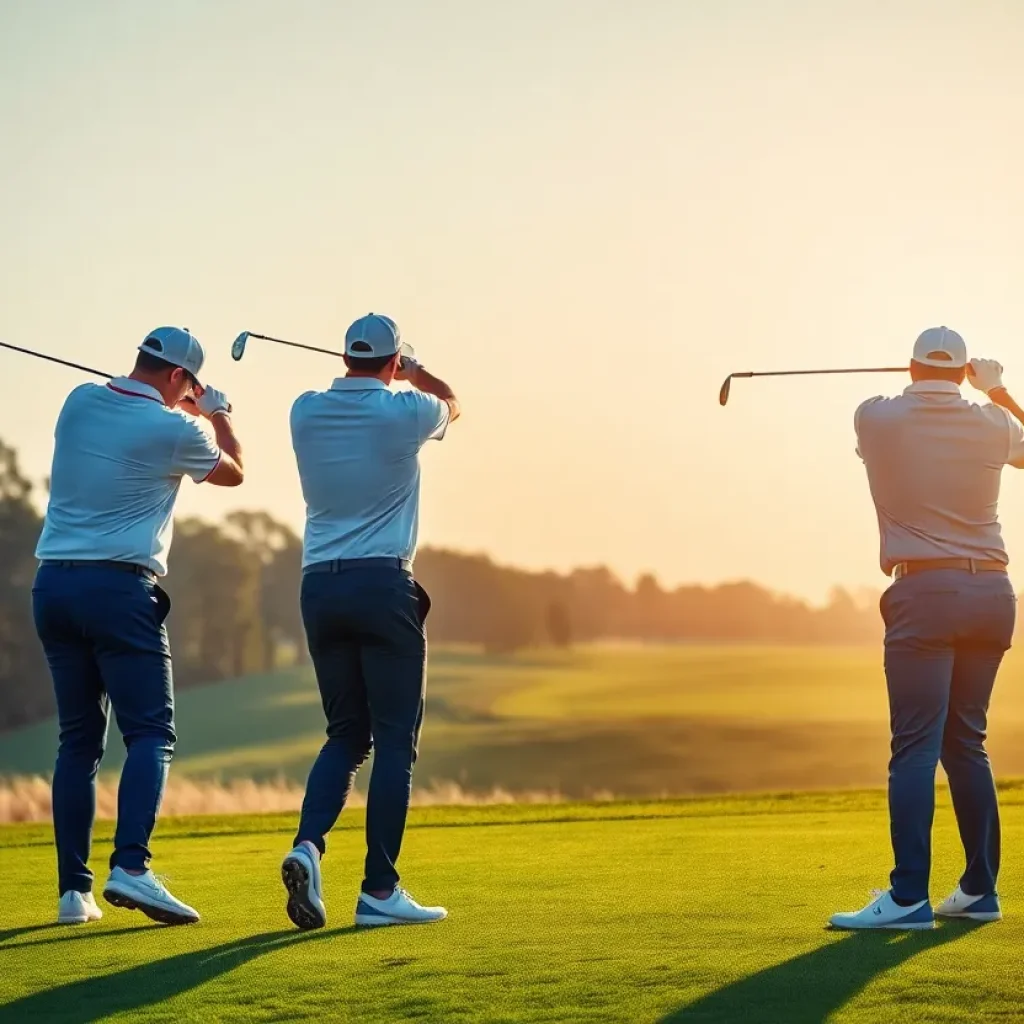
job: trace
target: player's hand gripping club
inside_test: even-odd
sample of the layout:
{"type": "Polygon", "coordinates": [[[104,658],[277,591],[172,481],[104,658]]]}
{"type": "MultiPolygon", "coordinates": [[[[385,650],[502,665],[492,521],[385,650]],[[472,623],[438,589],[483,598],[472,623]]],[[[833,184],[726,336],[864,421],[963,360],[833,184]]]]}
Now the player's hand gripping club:
{"type": "Polygon", "coordinates": [[[990,359],[972,359],[968,365],[967,377],[974,388],[987,394],[1004,387],[1002,380],[1003,367],[998,361],[990,359]]]}
{"type": "Polygon", "coordinates": [[[209,420],[219,414],[231,414],[232,407],[225,393],[214,388],[197,385],[193,390],[193,394],[185,397],[179,405],[181,409],[193,415],[200,416],[209,420]]]}

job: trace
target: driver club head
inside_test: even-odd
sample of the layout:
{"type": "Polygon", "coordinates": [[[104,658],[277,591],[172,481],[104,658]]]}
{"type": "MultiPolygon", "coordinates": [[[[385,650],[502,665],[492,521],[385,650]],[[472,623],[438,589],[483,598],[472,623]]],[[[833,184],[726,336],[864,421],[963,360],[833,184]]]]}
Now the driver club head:
{"type": "Polygon", "coordinates": [[[732,379],[733,379],[731,374],[724,382],[720,391],[719,401],[721,406],[725,406],[727,403],[730,395],[732,379]]]}
{"type": "Polygon", "coordinates": [[[231,348],[231,356],[236,361],[240,361],[245,353],[246,346],[249,336],[249,332],[242,332],[234,341],[231,348]]]}

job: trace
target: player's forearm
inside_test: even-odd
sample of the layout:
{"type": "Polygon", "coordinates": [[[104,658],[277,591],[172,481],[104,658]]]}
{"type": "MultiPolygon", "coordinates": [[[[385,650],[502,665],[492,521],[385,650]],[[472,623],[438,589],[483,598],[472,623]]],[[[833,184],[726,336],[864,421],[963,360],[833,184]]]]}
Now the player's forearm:
{"type": "Polygon", "coordinates": [[[448,384],[425,369],[418,365],[409,378],[410,383],[419,390],[446,402],[453,402],[456,398],[455,393],[448,384]]]}
{"type": "Polygon", "coordinates": [[[233,425],[229,416],[221,413],[213,416],[210,422],[213,429],[218,446],[222,452],[231,458],[240,469],[243,467],[241,446],[233,430],[233,425]]]}
{"type": "Polygon", "coordinates": [[[1012,415],[1024,426],[1024,410],[1009,393],[1005,387],[999,387],[989,392],[989,398],[995,404],[1007,410],[1012,415]]]}

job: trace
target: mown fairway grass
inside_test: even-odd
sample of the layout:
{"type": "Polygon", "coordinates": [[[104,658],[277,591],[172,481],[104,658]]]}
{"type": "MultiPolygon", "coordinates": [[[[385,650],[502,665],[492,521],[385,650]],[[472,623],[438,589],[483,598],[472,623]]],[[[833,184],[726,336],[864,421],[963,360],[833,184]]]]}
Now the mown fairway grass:
{"type": "MultiPolygon", "coordinates": [[[[888,747],[888,718],[880,648],[674,646],[670,647],[583,647],[567,653],[542,651],[501,658],[453,648],[432,650],[427,719],[417,777],[419,784],[454,781],[471,790],[505,789],[557,791],[578,799],[605,792],[625,796],[884,785],[888,747]]],[[[183,691],[178,697],[178,745],[174,776],[268,779],[283,775],[301,785],[323,737],[323,717],[311,672],[302,669],[183,691]]],[[[990,748],[1000,775],[1024,775],[1024,657],[1011,653],[998,684],[992,712],[990,748]]],[[[53,722],[0,736],[0,774],[50,773],[56,742],[53,722]]],[[[104,769],[118,768],[123,750],[113,728],[104,769]]]]}
{"type": "MultiPolygon", "coordinates": [[[[157,868],[206,916],[197,927],[169,929],[111,908],[99,926],[57,928],[48,924],[55,910],[52,853],[44,826],[12,826],[0,830],[4,914],[0,929],[0,1023],[171,1022],[567,1022],[857,1022],[1006,1021],[1024,1017],[1024,984],[1020,952],[1024,938],[1024,788],[1004,790],[1006,859],[1002,888],[1008,921],[983,927],[945,925],[930,933],[843,935],[823,930],[829,912],[860,906],[873,886],[884,885],[888,862],[884,797],[877,793],[520,808],[424,809],[416,812],[404,859],[407,883],[423,900],[445,900],[453,916],[441,926],[366,932],[349,928],[361,858],[361,818],[353,812],[333,837],[324,876],[331,919],[327,930],[306,935],[295,932],[284,917],[278,867],[294,822],[282,817],[179,819],[160,827],[157,868]]],[[[961,859],[947,806],[939,811],[933,893],[944,895],[955,883],[961,859]]],[[[107,827],[94,850],[98,875],[109,849],[107,827]]]]}

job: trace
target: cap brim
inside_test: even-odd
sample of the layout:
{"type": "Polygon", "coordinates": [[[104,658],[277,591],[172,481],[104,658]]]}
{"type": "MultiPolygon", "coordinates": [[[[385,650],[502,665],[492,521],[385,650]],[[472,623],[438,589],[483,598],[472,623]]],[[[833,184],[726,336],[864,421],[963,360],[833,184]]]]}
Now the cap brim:
{"type": "MultiPolygon", "coordinates": [[[[384,355],[378,355],[361,351],[351,351],[351,345],[366,339],[353,339],[353,342],[347,342],[344,349],[344,354],[352,358],[358,359],[392,358],[396,355],[411,358],[415,355],[414,349],[409,345],[405,343],[400,343],[398,349],[394,352],[384,355]]],[[[373,344],[367,341],[366,344],[373,344]]]]}

